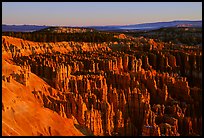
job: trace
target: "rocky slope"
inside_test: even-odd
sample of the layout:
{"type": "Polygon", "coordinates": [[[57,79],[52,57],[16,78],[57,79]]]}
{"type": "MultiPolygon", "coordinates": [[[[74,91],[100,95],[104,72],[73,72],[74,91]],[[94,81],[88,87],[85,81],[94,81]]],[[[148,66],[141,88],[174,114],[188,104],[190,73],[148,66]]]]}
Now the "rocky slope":
{"type": "MultiPolygon", "coordinates": [[[[43,110],[51,109],[54,114],[58,113],[60,119],[56,118],[57,121],[67,119],[72,121],[74,117],[78,125],[75,126],[84,130],[88,128],[87,134],[102,135],[118,135],[122,136],[127,135],[134,136],[138,135],[149,136],[162,136],[160,135],[171,136],[202,135],[202,111],[196,109],[202,109],[202,51],[194,47],[183,46],[166,43],[156,43],[153,39],[137,38],[131,38],[131,42],[112,43],[85,43],[69,42],[47,43],[38,43],[10,37],[2,36],[2,56],[4,60],[10,64],[14,64],[16,68],[23,68],[21,72],[8,75],[2,74],[3,82],[14,84],[10,81],[17,81],[25,89],[30,88],[31,90],[29,94],[35,97],[34,99],[41,105],[43,110]],[[42,86],[42,82],[32,82],[28,79],[32,76],[40,77],[46,85],[42,86]]],[[[41,131],[37,134],[49,134],[49,128],[43,132],[41,131]]],[[[14,69],[9,67],[2,72],[7,72],[14,69]]],[[[53,129],[57,131],[57,125],[53,124],[53,129]]],[[[59,133],[54,131],[50,134],[55,135],[59,133]]],[[[2,105],[4,105],[3,113],[5,108],[5,104],[3,99],[2,105]]],[[[69,135],[65,132],[61,132],[62,135],[69,135]]],[[[76,136],[78,131],[73,130],[76,136]]],[[[3,89],[3,94],[7,91],[3,89]]]]}

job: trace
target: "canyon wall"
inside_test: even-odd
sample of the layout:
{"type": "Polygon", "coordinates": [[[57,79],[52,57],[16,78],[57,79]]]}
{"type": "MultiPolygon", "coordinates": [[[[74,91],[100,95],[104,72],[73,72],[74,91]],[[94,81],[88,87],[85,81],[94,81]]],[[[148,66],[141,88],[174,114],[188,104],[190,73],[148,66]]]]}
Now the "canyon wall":
{"type": "MultiPolygon", "coordinates": [[[[26,69],[16,78],[25,86],[29,85],[26,80],[29,76],[28,70],[45,80],[51,87],[47,95],[40,91],[34,91],[33,94],[43,103],[44,107],[48,108],[56,112],[65,118],[75,117],[80,125],[86,126],[95,135],[105,135],[110,136],[114,135],[121,136],[135,136],[139,135],[148,136],[171,136],[202,135],[202,83],[202,51],[182,50],[171,50],[167,44],[163,43],[157,43],[152,40],[143,38],[134,40],[134,47],[130,47],[128,43],[125,51],[118,51],[113,49],[110,44],[94,44],[78,43],[72,42],[63,46],[62,43],[53,45],[48,43],[42,45],[40,44],[35,46],[29,42],[23,42],[18,45],[14,44],[21,40],[10,43],[8,39],[3,37],[2,52],[10,54],[14,63],[26,69]],[[56,89],[58,92],[53,93],[52,89],[56,89]],[[52,50],[57,48],[61,50],[52,50]]],[[[8,77],[3,76],[3,81],[10,81],[8,77]]]]}

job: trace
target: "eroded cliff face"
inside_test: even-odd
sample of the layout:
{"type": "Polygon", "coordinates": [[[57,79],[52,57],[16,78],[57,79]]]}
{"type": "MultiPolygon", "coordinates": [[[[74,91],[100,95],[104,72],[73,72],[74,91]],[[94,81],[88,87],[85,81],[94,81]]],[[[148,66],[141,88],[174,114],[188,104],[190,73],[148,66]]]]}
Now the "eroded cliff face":
{"type": "MultiPolygon", "coordinates": [[[[2,136],[31,136],[29,135],[37,136],[58,136],[62,135],[71,136],[76,136],[90,135],[91,133],[85,131],[86,129],[83,131],[79,128],[75,127],[79,125],[77,121],[75,121],[73,115],[69,118],[62,117],[58,114],[47,108],[44,108],[43,98],[42,94],[47,97],[51,97],[49,91],[51,88],[47,83],[37,76],[31,72],[28,68],[24,67],[17,66],[7,62],[3,58],[2,63],[2,136]]],[[[58,93],[53,88],[53,93],[58,93]]]]}
{"type": "MultiPolygon", "coordinates": [[[[133,39],[131,44],[116,44],[110,43],[94,44],[70,42],[56,43],[36,43],[25,41],[19,39],[2,36],[2,54],[5,59],[11,59],[13,63],[25,69],[13,78],[28,88],[30,86],[28,79],[30,71],[45,80],[50,86],[46,92],[34,89],[32,93],[46,109],[48,108],[56,112],[63,118],[68,118],[75,117],[79,124],[89,129],[89,131],[95,135],[107,135],[134,136],[138,135],[151,136],[159,136],[164,135],[169,136],[202,135],[202,86],[201,82],[202,78],[202,51],[194,49],[182,49],[172,50],[171,45],[164,43],[156,43],[153,39],[137,38],[133,39]],[[115,45],[123,45],[124,50],[118,49],[115,45]]],[[[3,81],[9,82],[11,77],[3,75],[3,81]]]]}

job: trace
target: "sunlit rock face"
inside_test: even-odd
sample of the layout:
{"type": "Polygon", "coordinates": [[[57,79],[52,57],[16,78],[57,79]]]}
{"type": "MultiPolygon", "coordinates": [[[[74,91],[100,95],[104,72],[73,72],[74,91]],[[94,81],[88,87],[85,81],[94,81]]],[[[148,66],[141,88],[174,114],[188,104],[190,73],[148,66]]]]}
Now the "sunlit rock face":
{"type": "MultiPolygon", "coordinates": [[[[79,132],[73,122],[71,133],[64,131],[58,131],[63,128],[53,126],[45,132],[37,129],[35,133],[30,132],[29,135],[83,135],[115,136],[164,136],[173,136],[202,135],[202,87],[201,83],[202,77],[202,50],[200,54],[195,51],[191,52],[182,49],[173,51],[165,47],[166,43],[156,42],[152,39],[140,38],[136,38],[132,40],[134,47],[130,47],[130,44],[124,44],[126,50],[122,52],[106,43],[63,42],[55,43],[38,43],[10,37],[2,36],[2,55],[4,62],[2,70],[3,93],[2,108],[2,112],[6,114],[12,110],[13,105],[9,107],[9,103],[5,102],[6,88],[10,89],[11,85],[17,83],[21,89],[13,86],[11,87],[19,94],[23,91],[27,92],[33,101],[37,101],[42,110],[48,110],[57,116],[54,121],[66,123],[67,119],[72,121],[83,127],[83,132],[79,132]],[[35,79],[40,81],[35,83],[35,79]],[[15,65],[15,69],[11,66],[15,65]]],[[[10,135],[7,129],[6,123],[3,127],[3,135],[10,135]]],[[[129,39],[120,34],[119,38],[123,39],[129,39]]],[[[17,133],[24,134],[23,132],[17,131],[13,135],[17,133]]],[[[14,110],[18,112],[19,108],[14,110]]],[[[3,114],[3,121],[5,120],[3,114]]]]}

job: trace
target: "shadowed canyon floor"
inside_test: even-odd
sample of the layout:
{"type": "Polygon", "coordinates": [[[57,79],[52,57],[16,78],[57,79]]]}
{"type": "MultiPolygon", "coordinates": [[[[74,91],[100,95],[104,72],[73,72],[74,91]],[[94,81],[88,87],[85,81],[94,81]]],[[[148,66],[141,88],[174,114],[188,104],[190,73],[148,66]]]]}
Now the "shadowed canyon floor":
{"type": "Polygon", "coordinates": [[[102,43],[76,42],[34,42],[7,36],[2,36],[2,135],[64,135],[68,136],[77,135],[81,136],[85,135],[132,136],[187,136],[202,135],[202,49],[197,46],[190,46],[179,44],[156,42],[152,39],[140,37],[135,38],[122,34],[114,37],[121,39],[121,42],[106,42],[102,43]]]}

